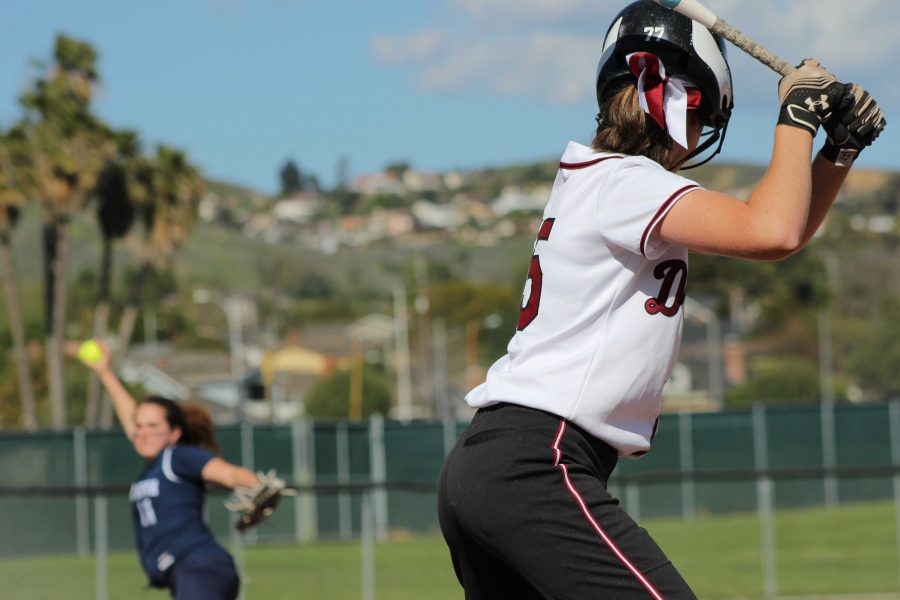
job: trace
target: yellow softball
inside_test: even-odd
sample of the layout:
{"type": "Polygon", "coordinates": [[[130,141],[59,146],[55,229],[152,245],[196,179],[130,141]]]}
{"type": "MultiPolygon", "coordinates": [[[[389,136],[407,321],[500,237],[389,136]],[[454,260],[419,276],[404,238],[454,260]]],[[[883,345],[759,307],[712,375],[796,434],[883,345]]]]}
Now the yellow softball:
{"type": "Polygon", "coordinates": [[[87,340],[82,343],[79,348],[77,354],[79,359],[88,364],[94,364],[102,361],[104,356],[103,351],[99,344],[93,340],[87,340]]]}

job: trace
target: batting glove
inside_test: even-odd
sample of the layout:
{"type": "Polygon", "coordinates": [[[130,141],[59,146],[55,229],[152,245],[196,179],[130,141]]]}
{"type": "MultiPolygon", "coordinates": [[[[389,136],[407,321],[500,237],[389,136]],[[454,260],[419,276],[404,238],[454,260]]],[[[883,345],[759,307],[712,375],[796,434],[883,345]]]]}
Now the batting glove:
{"type": "Polygon", "coordinates": [[[823,157],[839,166],[850,166],[858,156],[860,152],[877,138],[886,125],[886,121],[880,108],[867,91],[854,84],[846,84],[844,93],[837,109],[831,119],[823,124],[827,139],[821,151],[823,157]]]}
{"type": "Polygon", "coordinates": [[[816,59],[805,59],[795,71],[780,80],[778,88],[781,107],[778,123],[800,128],[809,131],[814,137],[820,125],[830,119],[845,90],[845,85],[839,82],[836,77],[822,67],[816,59]]]}

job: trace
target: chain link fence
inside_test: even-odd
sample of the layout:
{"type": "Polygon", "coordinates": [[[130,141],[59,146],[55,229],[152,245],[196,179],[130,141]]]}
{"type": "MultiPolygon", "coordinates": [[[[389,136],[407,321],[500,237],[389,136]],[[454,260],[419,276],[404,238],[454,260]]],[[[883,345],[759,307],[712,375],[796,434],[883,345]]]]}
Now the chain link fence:
{"type": "MultiPolygon", "coordinates": [[[[694,518],[701,514],[756,513],[760,519],[765,590],[769,599],[777,596],[775,512],[779,510],[894,500],[899,520],[892,525],[900,533],[900,401],[884,404],[763,408],[713,413],[664,414],[651,452],[639,461],[622,460],[609,486],[636,520],[663,517],[694,518]]],[[[236,544],[303,543],[319,540],[386,539],[392,534],[436,532],[438,528],[434,487],[445,453],[466,424],[461,422],[389,421],[376,417],[366,421],[298,421],[290,425],[239,425],[220,428],[218,435],[225,459],[253,469],[275,469],[301,492],[269,520],[239,541],[232,536],[231,517],[222,504],[225,493],[212,491],[208,507],[209,526],[218,537],[236,544]]],[[[97,554],[134,548],[126,490],[142,463],[120,431],[87,431],[78,427],[68,432],[0,433],[0,546],[0,557],[48,554],[97,554]]]]}

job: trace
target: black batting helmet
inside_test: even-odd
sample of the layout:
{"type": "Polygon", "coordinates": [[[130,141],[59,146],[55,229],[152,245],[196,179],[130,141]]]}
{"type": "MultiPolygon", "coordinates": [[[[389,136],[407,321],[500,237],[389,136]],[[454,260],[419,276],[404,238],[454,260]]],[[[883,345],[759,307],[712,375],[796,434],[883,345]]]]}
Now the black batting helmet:
{"type": "Polygon", "coordinates": [[[628,5],[615,17],[607,32],[597,70],[596,87],[598,103],[602,105],[605,89],[613,82],[625,77],[633,77],[626,62],[626,56],[635,52],[648,52],[657,56],[665,66],[667,74],[688,78],[699,86],[702,94],[701,109],[704,125],[714,130],[714,136],[694,152],[694,156],[721,138],[719,149],[733,108],[732,80],[724,40],[721,36],[712,33],[702,25],[651,0],[639,0],[628,5]]]}

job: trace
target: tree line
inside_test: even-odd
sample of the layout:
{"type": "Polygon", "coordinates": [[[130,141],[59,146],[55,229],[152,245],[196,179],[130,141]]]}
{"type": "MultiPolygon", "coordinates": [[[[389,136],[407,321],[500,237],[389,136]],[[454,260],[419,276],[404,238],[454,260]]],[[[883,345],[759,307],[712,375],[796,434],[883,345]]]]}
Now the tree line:
{"type": "MultiPolygon", "coordinates": [[[[21,404],[21,422],[28,429],[38,428],[37,399],[27,350],[26,330],[16,269],[12,256],[13,231],[25,206],[39,205],[42,216],[42,240],[44,365],[52,428],[64,428],[68,422],[65,388],[63,347],[67,320],[67,267],[69,260],[69,226],[74,213],[93,208],[102,238],[98,300],[93,313],[92,336],[105,338],[110,334],[114,245],[132,230],[139,230],[134,248],[138,269],[114,334],[116,355],[123,355],[131,339],[144,288],[154,268],[166,265],[193,225],[205,184],[199,170],[183,151],[160,144],[147,153],[136,131],[113,129],[94,113],[92,105],[101,78],[96,68],[98,53],[89,43],[64,35],[56,36],[50,61],[38,64],[40,73],[19,98],[22,114],[19,120],[0,130],[0,269],[4,284],[14,365],[21,404]]],[[[89,389],[85,420],[87,425],[112,423],[111,406],[101,404],[100,388],[94,385],[89,389]]]]}

